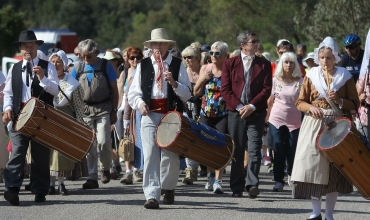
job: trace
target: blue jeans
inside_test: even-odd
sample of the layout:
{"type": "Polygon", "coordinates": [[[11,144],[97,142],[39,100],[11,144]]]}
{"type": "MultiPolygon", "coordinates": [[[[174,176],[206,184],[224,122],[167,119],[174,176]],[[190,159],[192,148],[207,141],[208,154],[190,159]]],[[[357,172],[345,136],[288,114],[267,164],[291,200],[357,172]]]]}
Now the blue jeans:
{"type": "Polygon", "coordinates": [[[295,155],[299,132],[299,128],[294,130],[290,132],[286,125],[277,128],[269,122],[269,131],[271,135],[272,139],[272,147],[274,151],[274,180],[284,184],[284,169],[286,164],[287,174],[290,176],[292,172],[293,164],[295,155]]]}

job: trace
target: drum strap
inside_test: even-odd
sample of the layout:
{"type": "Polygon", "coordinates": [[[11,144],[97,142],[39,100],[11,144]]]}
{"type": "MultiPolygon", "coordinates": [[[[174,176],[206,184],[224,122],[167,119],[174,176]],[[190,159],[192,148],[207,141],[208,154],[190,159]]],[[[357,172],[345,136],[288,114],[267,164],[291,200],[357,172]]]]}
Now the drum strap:
{"type": "Polygon", "coordinates": [[[69,104],[71,107],[71,109],[75,118],[76,118],[76,113],[74,107],[73,109],[73,105],[71,101],[68,97],[63,91],[58,84],[58,87],[60,91],[67,100],[69,104]]]}

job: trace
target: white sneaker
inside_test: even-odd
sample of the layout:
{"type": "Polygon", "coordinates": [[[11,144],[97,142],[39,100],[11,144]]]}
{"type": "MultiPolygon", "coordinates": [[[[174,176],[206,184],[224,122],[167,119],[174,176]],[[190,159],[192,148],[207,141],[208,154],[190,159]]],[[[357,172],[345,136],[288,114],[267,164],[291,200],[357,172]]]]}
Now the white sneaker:
{"type": "Polygon", "coordinates": [[[283,191],[284,185],[283,183],[277,181],[275,184],[274,188],[273,186],[273,191],[275,192],[279,192],[283,191]]]}
{"type": "Polygon", "coordinates": [[[292,187],[292,185],[293,185],[291,180],[291,176],[288,175],[288,180],[287,181],[289,186],[292,187]]]}
{"type": "Polygon", "coordinates": [[[222,184],[221,186],[222,182],[220,180],[218,183],[214,183],[213,186],[213,192],[217,194],[223,194],[224,192],[222,188],[222,184]]]}
{"type": "Polygon", "coordinates": [[[205,189],[209,191],[213,191],[213,189],[214,177],[208,177],[208,180],[205,186],[205,189]]]}

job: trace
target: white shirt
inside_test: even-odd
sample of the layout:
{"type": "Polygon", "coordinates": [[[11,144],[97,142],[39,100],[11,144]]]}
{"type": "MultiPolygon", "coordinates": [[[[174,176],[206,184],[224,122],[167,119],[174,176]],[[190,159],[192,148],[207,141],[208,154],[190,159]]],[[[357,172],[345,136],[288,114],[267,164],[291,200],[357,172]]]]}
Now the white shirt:
{"type": "Polygon", "coordinates": [[[1,70],[0,73],[0,85],[2,85],[6,80],[5,76],[3,74],[1,70]]]}
{"type": "MultiPolygon", "coordinates": [[[[140,105],[144,102],[142,98],[141,81],[141,64],[138,64],[134,78],[129,90],[128,95],[128,100],[129,104],[132,108],[136,110],[140,110],[140,105]]],[[[185,67],[181,62],[178,79],[178,87],[174,90],[175,94],[179,96],[182,101],[185,102],[192,96],[190,91],[191,85],[185,67]]],[[[164,79],[164,74],[162,74],[162,90],[158,89],[156,80],[153,80],[151,99],[162,99],[167,98],[167,89],[168,83],[164,79]]],[[[156,77],[158,70],[158,66],[157,62],[152,54],[151,59],[156,77]]],[[[163,60],[163,64],[169,65],[172,61],[172,56],[169,54],[165,60],[163,60]]]]}
{"type": "Polygon", "coordinates": [[[243,53],[241,53],[241,59],[242,57],[244,71],[248,71],[252,63],[254,58],[255,58],[255,55],[250,56],[246,55],[243,53]],[[248,57],[251,57],[251,59],[248,59],[248,57]]]}
{"type": "MultiPolygon", "coordinates": [[[[255,55],[250,56],[246,55],[242,52],[241,53],[241,58],[243,63],[243,67],[244,71],[248,71],[252,63],[254,58],[255,58],[255,55]],[[244,57],[250,57],[253,59],[248,59],[244,57]]],[[[237,112],[238,111],[244,106],[243,104],[239,104],[236,108],[237,112]]],[[[253,110],[254,112],[256,109],[256,107],[252,104],[249,103],[249,104],[253,110]]]]}
{"type": "MultiPolygon", "coordinates": [[[[43,77],[39,84],[44,90],[54,96],[58,94],[59,90],[58,85],[59,85],[57,72],[55,66],[49,62],[47,71],[48,77],[43,77]]],[[[13,108],[13,100],[12,77],[12,72],[14,64],[9,70],[6,80],[6,84],[4,90],[4,105],[3,109],[6,111],[13,108]]],[[[22,102],[27,102],[31,97],[31,92],[32,78],[37,77],[33,72],[33,77],[29,77],[29,88],[26,84],[26,77],[27,69],[26,71],[27,60],[23,60],[22,67],[22,86],[22,98],[22,102]]],[[[37,67],[39,60],[37,57],[32,61],[37,67]]],[[[31,70],[33,67],[31,61],[31,70]]]]}

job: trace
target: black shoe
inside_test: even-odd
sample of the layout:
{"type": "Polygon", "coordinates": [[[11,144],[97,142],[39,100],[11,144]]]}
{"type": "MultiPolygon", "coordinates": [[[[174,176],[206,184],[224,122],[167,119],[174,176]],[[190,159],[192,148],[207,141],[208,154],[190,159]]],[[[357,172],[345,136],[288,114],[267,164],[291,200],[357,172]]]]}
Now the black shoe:
{"type": "Polygon", "coordinates": [[[87,179],[86,183],[83,184],[83,189],[94,189],[99,188],[99,185],[97,180],[87,179]]]}
{"type": "Polygon", "coordinates": [[[69,194],[65,187],[65,186],[63,183],[58,186],[58,190],[60,195],[64,196],[69,194]]]}
{"type": "Polygon", "coordinates": [[[105,171],[101,171],[101,182],[104,184],[109,183],[111,178],[111,175],[109,170],[105,171]]]}
{"type": "Polygon", "coordinates": [[[174,203],[175,191],[176,190],[165,190],[165,192],[163,200],[163,204],[168,204],[170,205],[174,203]]]}
{"type": "Polygon", "coordinates": [[[49,186],[48,195],[55,195],[56,193],[55,187],[53,186],[49,186]]]}
{"type": "Polygon", "coordinates": [[[249,196],[249,198],[253,199],[257,198],[257,197],[259,194],[260,193],[258,187],[254,186],[250,186],[248,190],[249,196]]]}
{"type": "Polygon", "coordinates": [[[31,183],[30,182],[29,184],[25,185],[24,189],[25,187],[25,191],[31,191],[31,183]]]}
{"type": "MultiPolygon", "coordinates": [[[[322,218],[321,214],[316,217],[314,218],[309,218],[306,220],[322,220],[322,218]]],[[[325,220],[326,220],[326,219],[325,218],[325,220]]]]}
{"type": "Polygon", "coordinates": [[[243,193],[232,193],[232,197],[239,198],[241,198],[243,195],[243,193]]]}
{"type": "Polygon", "coordinates": [[[33,200],[37,203],[41,203],[46,201],[46,199],[45,195],[41,194],[36,194],[35,196],[35,200],[33,200]]]}
{"type": "Polygon", "coordinates": [[[6,201],[8,201],[11,205],[16,206],[20,205],[19,204],[19,198],[18,193],[15,192],[11,190],[6,190],[4,193],[4,197],[6,201]]]}
{"type": "Polygon", "coordinates": [[[153,199],[151,199],[147,200],[144,204],[144,207],[147,209],[159,209],[159,204],[157,200],[153,199]]]}

